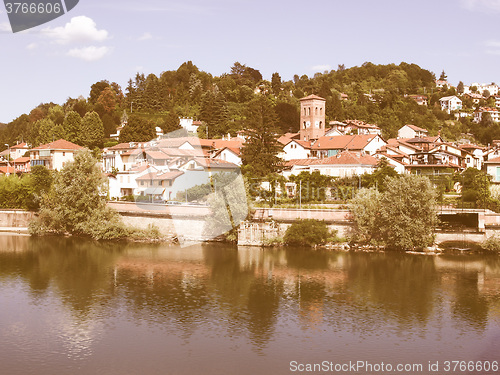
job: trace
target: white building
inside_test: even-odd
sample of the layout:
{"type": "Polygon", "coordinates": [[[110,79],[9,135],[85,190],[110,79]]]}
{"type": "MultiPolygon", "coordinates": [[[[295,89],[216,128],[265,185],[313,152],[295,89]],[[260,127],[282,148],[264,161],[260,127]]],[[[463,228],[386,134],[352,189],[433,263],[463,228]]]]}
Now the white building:
{"type": "Polygon", "coordinates": [[[30,160],[31,168],[38,165],[42,165],[51,170],[56,170],[60,171],[66,163],[73,161],[76,153],[83,150],[85,148],[60,138],[59,140],[33,148],[30,152],[30,160]]]}
{"type": "Polygon", "coordinates": [[[404,126],[398,130],[398,138],[407,138],[409,139],[418,137],[421,138],[425,137],[429,134],[427,130],[414,125],[409,124],[404,126]]]}
{"type": "Polygon", "coordinates": [[[481,122],[484,113],[488,113],[492,116],[491,117],[494,122],[499,122],[500,120],[500,113],[498,109],[497,108],[493,108],[481,107],[478,111],[474,112],[474,122],[478,123],[481,122]]]}
{"type": "Polygon", "coordinates": [[[453,111],[460,110],[462,107],[462,101],[456,96],[446,96],[448,97],[444,97],[439,100],[440,101],[441,109],[449,114],[453,111]]]}

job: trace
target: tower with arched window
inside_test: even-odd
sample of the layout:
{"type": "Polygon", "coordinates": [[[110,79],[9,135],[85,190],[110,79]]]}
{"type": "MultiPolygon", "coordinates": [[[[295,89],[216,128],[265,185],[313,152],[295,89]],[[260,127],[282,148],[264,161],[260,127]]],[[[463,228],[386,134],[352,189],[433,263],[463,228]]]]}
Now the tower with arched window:
{"type": "Polygon", "coordinates": [[[309,140],[317,139],[325,134],[325,106],[326,100],[316,95],[310,95],[301,99],[300,100],[300,140],[311,141],[309,140]]]}

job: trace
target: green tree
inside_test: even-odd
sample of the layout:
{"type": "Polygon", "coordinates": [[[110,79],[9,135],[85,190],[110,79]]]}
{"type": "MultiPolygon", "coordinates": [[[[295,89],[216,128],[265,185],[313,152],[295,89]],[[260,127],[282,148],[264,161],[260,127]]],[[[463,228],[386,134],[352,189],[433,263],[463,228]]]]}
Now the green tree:
{"type": "Polygon", "coordinates": [[[104,137],[104,127],[102,121],[99,116],[96,112],[92,111],[85,114],[82,120],[81,127],[81,132],[79,138],[80,144],[89,148],[99,147],[102,146],[104,137]]]}
{"type": "Polygon", "coordinates": [[[378,191],[383,192],[385,191],[385,185],[386,177],[397,177],[399,176],[395,169],[391,166],[386,158],[381,158],[378,162],[376,168],[374,172],[370,174],[366,174],[362,176],[363,182],[363,186],[370,187],[376,187],[378,191]]]}
{"type": "Polygon", "coordinates": [[[463,94],[464,90],[464,83],[461,81],[460,81],[457,86],[457,93],[459,94],[463,94]]]}
{"type": "Polygon", "coordinates": [[[365,189],[360,190],[354,199],[352,200],[350,208],[352,213],[355,226],[354,225],[352,240],[353,242],[376,245],[382,240],[380,233],[380,221],[381,199],[381,194],[374,188],[365,189]]]}
{"type": "Polygon", "coordinates": [[[211,91],[207,91],[202,97],[201,111],[200,118],[206,125],[208,129],[209,138],[217,138],[227,134],[229,127],[229,115],[227,105],[223,94],[217,90],[213,90],[211,91]]]}
{"type": "Polygon", "coordinates": [[[120,142],[147,142],[152,140],[156,138],[156,126],[154,122],[143,117],[134,114],[129,117],[128,122],[126,126],[121,130],[119,138],[120,142]]]}
{"type": "Polygon", "coordinates": [[[434,227],[437,223],[436,200],[436,193],[428,178],[414,175],[406,175],[399,178],[386,178],[386,191],[380,195],[372,191],[368,193],[363,191],[358,194],[362,194],[359,200],[354,200],[352,204],[353,219],[357,231],[353,238],[360,242],[373,241],[381,243],[387,248],[391,248],[399,250],[408,250],[419,249],[432,244],[434,227]]]}
{"type": "Polygon", "coordinates": [[[103,109],[106,114],[110,114],[115,110],[116,102],[116,94],[113,89],[109,86],[102,91],[98,99],[97,98],[97,103],[102,105],[103,109]]]}
{"type": "Polygon", "coordinates": [[[101,171],[97,161],[92,155],[90,151],[85,151],[77,154],[74,161],[65,165],[61,172],[56,175],[50,191],[42,200],[38,218],[30,226],[31,234],[38,234],[50,233],[63,234],[67,233],[75,235],[88,236],[97,239],[103,239],[121,237],[125,237],[127,233],[122,224],[118,214],[106,206],[107,180],[101,171]]]}
{"type": "Polygon", "coordinates": [[[159,124],[165,134],[181,129],[179,115],[174,111],[170,111],[167,115],[163,117],[163,122],[159,124]]]}
{"type": "Polygon", "coordinates": [[[277,141],[278,130],[276,125],[277,121],[276,113],[272,102],[264,96],[260,96],[250,102],[247,108],[245,127],[245,133],[248,138],[243,147],[242,154],[243,171],[255,177],[263,177],[271,173],[281,171],[282,160],[277,156],[281,149],[280,145],[277,141]]]}
{"type": "Polygon", "coordinates": [[[82,120],[81,116],[75,111],[70,111],[66,116],[63,125],[66,135],[65,139],[71,142],[76,143],[80,143],[80,136],[82,120]]]}
{"type": "Polygon", "coordinates": [[[276,72],[272,74],[271,83],[272,90],[274,95],[277,96],[280,94],[282,86],[281,77],[280,77],[279,73],[276,72]]]}

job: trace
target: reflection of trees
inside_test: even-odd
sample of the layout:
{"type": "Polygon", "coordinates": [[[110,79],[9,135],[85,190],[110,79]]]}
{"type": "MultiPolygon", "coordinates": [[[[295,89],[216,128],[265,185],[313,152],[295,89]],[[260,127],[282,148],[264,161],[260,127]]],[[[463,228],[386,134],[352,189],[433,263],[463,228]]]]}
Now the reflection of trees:
{"type": "Polygon", "coordinates": [[[479,294],[478,285],[478,272],[463,272],[456,275],[455,294],[455,298],[452,305],[452,313],[460,320],[464,320],[468,322],[468,327],[473,327],[477,329],[483,329],[487,326],[489,306],[487,299],[484,296],[479,294]]]}
{"type": "Polygon", "coordinates": [[[104,292],[109,291],[110,285],[110,274],[102,271],[113,265],[118,253],[115,246],[110,248],[91,241],[73,238],[52,237],[48,238],[38,238],[18,237],[22,240],[17,243],[17,252],[0,252],[0,277],[21,277],[29,284],[33,292],[42,293],[46,291],[51,284],[56,285],[63,301],[70,304],[75,311],[86,312],[93,305],[99,301],[104,292]]]}
{"type": "Polygon", "coordinates": [[[350,256],[346,265],[346,269],[348,277],[348,288],[353,294],[356,304],[367,306],[374,304],[393,313],[403,321],[407,322],[413,318],[421,322],[427,319],[432,309],[433,303],[433,295],[438,285],[437,280],[437,274],[432,257],[420,256],[413,256],[406,254],[374,254],[358,253],[350,256]]]}

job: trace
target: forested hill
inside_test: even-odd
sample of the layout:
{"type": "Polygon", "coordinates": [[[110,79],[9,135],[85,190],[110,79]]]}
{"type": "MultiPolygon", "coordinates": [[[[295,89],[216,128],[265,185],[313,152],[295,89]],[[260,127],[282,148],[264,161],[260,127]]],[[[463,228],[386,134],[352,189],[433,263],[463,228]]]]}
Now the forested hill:
{"type": "MultiPolygon", "coordinates": [[[[472,132],[478,136],[480,141],[488,141],[497,132],[500,136],[500,129],[489,129],[487,133],[474,126],[469,119],[458,122],[452,121],[452,117],[440,110],[438,103],[439,97],[456,94],[454,89],[436,90],[434,74],[414,64],[403,63],[399,64],[377,65],[368,62],[358,67],[346,68],[342,65],[330,72],[316,73],[313,77],[295,75],[292,80],[284,81],[277,71],[266,81],[258,70],[236,62],[227,73],[218,76],[202,71],[191,62],[185,62],[178,69],[150,75],[138,74],[129,80],[125,88],[105,80],[92,84],[89,97],[71,98],[59,105],[52,103],[39,105],[28,114],[23,114],[0,131],[0,144],[9,144],[22,139],[34,145],[62,138],[90,147],[102,147],[116,130],[124,116],[129,116],[129,129],[121,134],[121,141],[145,140],[154,134],[154,126],[159,126],[168,132],[178,127],[178,117],[192,117],[203,121],[207,124],[210,137],[219,137],[227,133],[233,133],[245,127],[249,102],[262,95],[274,103],[276,118],[276,128],[278,132],[297,131],[299,124],[299,99],[310,94],[315,94],[327,99],[326,111],[327,121],[354,119],[376,124],[382,128],[384,137],[395,137],[400,126],[412,124],[429,129],[432,135],[440,131],[443,136],[451,140],[459,138],[462,133],[472,132]],[[407,95],[422,94],[428,97],[430,106],[420,106],[407,95]]],[[[207,133],[203,126],[200,130],[201,137],[207,133]]]]}

